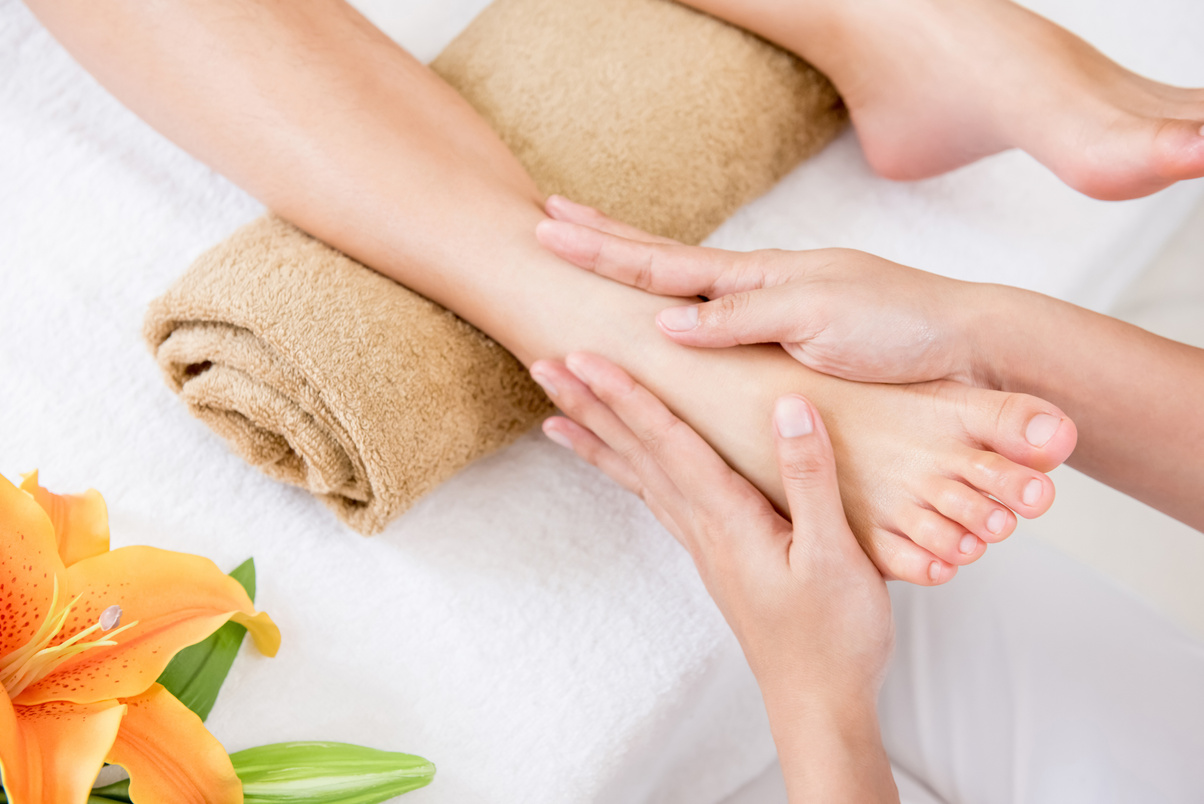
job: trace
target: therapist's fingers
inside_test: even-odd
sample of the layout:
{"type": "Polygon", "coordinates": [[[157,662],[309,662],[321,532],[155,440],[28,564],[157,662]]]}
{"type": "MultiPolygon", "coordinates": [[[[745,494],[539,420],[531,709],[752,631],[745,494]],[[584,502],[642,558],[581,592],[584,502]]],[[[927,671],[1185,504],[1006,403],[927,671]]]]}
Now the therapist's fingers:
{"type": "Polygon", "coordinates": [[[690,346],[720,348],[743,344],[764,343],[783,343],[802,344],[805,357],[805,344],[823,330],[823,324],[811,311],[807,298],[793,285],[779,285],[749,291],[730,293],[700,304],[666,308],[657,315],[657,324],[666,335],[678,343],[690,346]]]}
{"type": "MultiPolygon", "coordinates": [[[[644,444],[606,404],[602,403],[585,383],[563,365],[556,362],[540,360],[531,365],[530,374],[549,395],[561,411],[595,435],[627,465],[638,482],[634,490],[646,501],[653,499],[675,519],[688,518],[689,506],[681,492],[661,468],[644,444]]],[[[608,467],[615,464],[608,460],[608,467]]]]}
{"type": "Polygon", "coordinates": [[[545,203],[545,212],[554,219],[582,225],[631,240],[654,243],[677,244],[677,241],[649,233],[627,224],[609,217],[595,208],[580,204],[559,195],[551,195],[545,203]]]}
{"type": "Polygon", "coordinates": [[[553,442],[572,450],[581,458],[602,471],[623,488],[639,497],[652,513],[683,547],[690,549],[690,540],[685,534],[676,517],[669,513],[655,496],[647,492],[639,478],[628,464],[594,434],[566,417],[553,416],[544,421],[542,430],[553,442]]]}
{"type": "Polygon", "coordinates": [[[796,393],[777,399],[774,410],[777,456],[786,498],[794,526],[795,546],[802,548],[804,555],[830,548],[845,550],[850,548],[865,559],[848,525],[839,491],[834,457],[829,436],[818,412],[808,400],[796,393]]]}
{"type": "Polygon", "coordinates": [[[579,224],[545,219],[536,226],[536,236],[541,245],[574,265],[614,280],[654,293],[666,295],[711,297],[760,286],[765,281],[760,269],[762,263],[741,253],[675,244],[641,242],[611,234],[579,224]]]}
{"type": "Polygon", "coordinates": [[[696,537],[709,542],[731,530],[732,517],[744,517],[747,522],[769,516],[784,525],[767,500],[745,479],[731,469],[706,441],[676,416],[656,397],[619,368],[599,356],[576,352],[566,357],[566,366],[587,385],[597,398],[612,410],[635,436],[671,482],[678,488],[698,523],[696,537]]]}
{"type": "Polygon", "coordinates": [[[603,472],[626,490],[643,497],[644,493],[641,481],[628,462],[590,431],[565,416],[551,416],[542,423],[541,429],[548,438],[559,445],[572,450],[581,458],[603,472]]]}

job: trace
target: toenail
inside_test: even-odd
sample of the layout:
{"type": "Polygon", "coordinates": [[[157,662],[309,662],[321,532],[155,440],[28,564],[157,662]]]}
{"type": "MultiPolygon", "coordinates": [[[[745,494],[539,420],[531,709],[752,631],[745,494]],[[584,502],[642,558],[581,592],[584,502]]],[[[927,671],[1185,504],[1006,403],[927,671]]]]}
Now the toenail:
{"type": "Polygon", "coordinates": [[[988,517],[987,524],[987,529],[993,534],[997,535],[1001,533],[1006,524],[1007,516],[1003,510],[997,509],[988,517]]]}
{"type": "Polygon", "coordinates": [[[1022,494],[1022,500],[1026,506],[1035,506],[1042,496],[1043,489],[1043,485],[1041,481],[1037,479],[1032,479],[1024,488],[1022,494]]]}
{"type": "Polygon", "coordinates": [[[934,582],[935,582],[939,579],[941,572],[940,562],[934,561],[930,563],[928,573],[929,579],[934,582]]]}
{"type": "Polygon", "coordinates": [[[1026,440],[1034,447],[1043,447],[1050,441],[1060,426],[1061,418],[1045,413],[1041,413],[1033,417],[1028,424],[1025,433],[1026,440]]]}
{"type": "Polygon", "coordinates": [[[779,435],[784,438],[794,438],[810,434],[813,429],[813,423],[808,405],[802,400],[794,396],[787,396],[778,400],[775,407],[774,418],[779,435]]]}
{"type": "Polygon", "coordinates": [[[557,396],[557,390],[549,377],[541,372],[531,372],[532,377],[549,396],[553,397],[557,396]]]}
{"type": "Polygon", "coordinates": [[[974,552],[977,547],[978,539],[974,535],[967,533],[961,539],[959,543],[959,551],[963,554],[968,555],[974,552]]]}
{"type": "Polygon", "coordinates": [[[660,324],[667,330],[678,332],[692,330],[698,325],[699,315],[697,305],[668,308],[661,311],[657,317],[660,324]]]}

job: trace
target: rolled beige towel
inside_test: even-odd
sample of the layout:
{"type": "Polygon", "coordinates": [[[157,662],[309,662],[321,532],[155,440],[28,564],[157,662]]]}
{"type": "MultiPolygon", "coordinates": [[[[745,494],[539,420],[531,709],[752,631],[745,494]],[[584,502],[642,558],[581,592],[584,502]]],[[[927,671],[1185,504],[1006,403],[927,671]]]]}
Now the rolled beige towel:
{"type": "MultiPolygon", "coordinates": [[[[374,534],[424,494],[473,460],[504,446],[548,414],[551,405],[510,354],[455,315],[269,215],[248,225],[205,254],[148,311],[144,333],[172,389],[242,457],[275,478],[306,488],[325,501],[350,528],[374,534]]],[[[811,67],[754,36],[667,0],[496,0],[430,65],[488,120],[546,193],[561,193],[653,232],[696,244],[730,215],[836,136],[846,119],[833,87],[811,67]]]]}

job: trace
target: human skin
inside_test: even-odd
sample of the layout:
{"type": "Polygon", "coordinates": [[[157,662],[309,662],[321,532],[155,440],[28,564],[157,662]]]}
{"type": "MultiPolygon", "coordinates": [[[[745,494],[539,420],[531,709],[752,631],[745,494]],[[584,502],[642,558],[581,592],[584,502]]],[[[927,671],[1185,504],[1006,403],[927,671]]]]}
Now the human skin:
{"type": "Polygon", "coordinates": [[[544,216],[539,190],[504,145],[459,95],[351,8],[338,0],[190,0],[150,5],[126,0],[96,4],[33,0],[28,4],[61,43],[111,92],[161,132],[307,232],[457,313],[493,337],[525,363],[587,349],[616,361],[653,390],[784,511],[786,503],[773,452],[770,413],[773,400],[788,392],[803,392],[823,411],[836,452],[846,513],[864,548],[885,575],[924,584],[943,583],[1014,529],[1016,517],[1041,515],[1053,501],[1054,487],[1044,473],[1063,461],[1074,446],[1074,427],[1057,407],[1033,397],[987,391],[948,381],[911,386],[853,384],[808,370],[774,346],[752,346],[718,352],[680,347],[660,335],[652,321],[660,308],[682,304],[577,270],[538,245],[533,232],[544,216]],[[1035,445],[1024,439],[1030,422],[1040,415],[1057,421],[1055,435],[1035,445]]]}
{"type": "Polygon", "coordinates": [[[862,252],[841,249],[736,253],[681,245],[644,236],[589,209],[553,198],[547,207],[562,221],[540,223],[539,238],[560,255],[598,274],[660,293],[707,296],[710,302],[663,310],[657,320],[663,336],[685,346],[709,348],[779,341],[794,358],[816,370],[853,380],[906,383],[950,378],[984,388],[1032,394],[1055,401],[1078,426],[1078,444],[1069,464],[1199,530],[1204,530],[1204,462],[1199,454],[1204,438],[1204,350],[1163,338],[1119,320],[1038,293],[1000,285],[959,281],[902,266],[862,252]]]}
{"type": "Polygon", "coordinates": [[[881,175],[895,179],[916,179],[936,175],[1010,148],[1022,148],[1075,189],[1098,199],[1113,200],[1145,196],[1180,180],[1204,176],[1204,89],[1185,89],[1158,83],[1126,70],[1065,29],[1008,0],[682,0],[686,4],[753,31],[808,60],[828,76],[841,93],[869,163],[881,175]]]}
{"type": "Polygon", "coordinates": [[[898,802],[898,796],[878,726],[876,704],[893,641],[893,623],[884,580],[860,548],[845,519],[830,440],[818,411],[800,395],[787,395],[775,402],[773,417],[778,468],[793,523],[782,517],[767,499],[731,469],[700,437],[622,370],[593,354],[572,354],[564,361],[536,361],[530,372],[569,417],[552,417],[543,426],[549,437],[579,454],[645,500],[657,517],[690,553],[706,587],[738,639],[761,689],[791,801],[898,802]]]}

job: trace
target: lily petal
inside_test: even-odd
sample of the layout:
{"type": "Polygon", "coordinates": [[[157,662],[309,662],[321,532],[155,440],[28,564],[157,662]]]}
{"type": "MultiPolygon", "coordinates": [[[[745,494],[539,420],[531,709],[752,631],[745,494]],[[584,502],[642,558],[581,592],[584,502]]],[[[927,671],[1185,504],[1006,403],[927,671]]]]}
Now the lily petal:
{"type": "Polygon", "coordinates": [[[0,658],[27,644],[37,631],[51,607],[56,576],[60,591],[65,591],[67,578],[64,565],[57,551],[53,528],[48,516],[31,496],[0,476],[0,658]]]}
{"type": "Polygon", "coordinates": [[[242,787],[224,748],[207,730],[200,719],[158,683],[141,695],[123,700],[128,709],[106,761],[123,766],[130,775],[130,795],[133,800],[146,802],[167,801],[183,804],[241,804],[243,798],[242,787]]]}
{"type": "Polygon", "coordinates": [[[13,804],[78,804],[86,799],[104,760],[114,742],[126,707],[117,701],[105,701],[81,706],[62,702],[53,702],[32,706],[14,706],[0,687],[0,770],[9,801],[13,804]]]}
{"type": "Polygon", "coordinates": [[[110,542],[107,508],[102,496],[94,488],[77,495],[62,495],[53,493],[38,485],[38,474],[36,470],[24,476],[20,488],[30,494],[49,516],[55,532],[60,556],[68,566],[82,559],[108,551],[110,542]]]}
{"type": "Polygon", "coordinates": [[[19,704],[32,704],[56,699],[82,703],[110,698],[128,698],[146,691],[178,651],[203,639],[235,615],[248,625],[259,649],[272,656],[279,643],[279,631],[266,614],[258,613],[241,585],[204,557],[140,546],[122,548],[83,560],[66,569],[70,594],[80,596],[62,633],[65,639],[96,622],[106,607],[120,605],[128,630],[114,637],[115,646],[94,648],[70,660],[24,690],[16,699],[19,704]]]}

